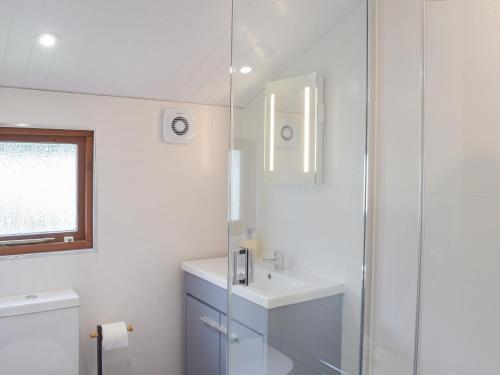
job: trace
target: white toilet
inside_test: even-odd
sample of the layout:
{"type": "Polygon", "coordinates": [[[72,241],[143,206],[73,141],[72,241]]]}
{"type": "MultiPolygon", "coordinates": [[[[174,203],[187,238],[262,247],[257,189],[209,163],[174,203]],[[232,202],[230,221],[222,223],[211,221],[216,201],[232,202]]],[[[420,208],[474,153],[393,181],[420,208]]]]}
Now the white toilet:
{"type": "Polygon", "coordinates": [[[6,297],[0,297],[0,375],[78,375],[79,361],[79,296],[72,290],[62,290],[58,291],[45,292],[6,297]]]}

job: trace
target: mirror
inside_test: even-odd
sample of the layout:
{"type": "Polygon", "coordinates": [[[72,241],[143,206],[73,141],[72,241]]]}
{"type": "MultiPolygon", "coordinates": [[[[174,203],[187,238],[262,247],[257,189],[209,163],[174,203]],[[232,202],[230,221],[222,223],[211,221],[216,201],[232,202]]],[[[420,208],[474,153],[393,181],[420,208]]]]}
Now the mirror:
{"type": "Polygon", "coordinates": [[[265,87],[265,138],[264,159],[265,181],[272,183],[313,185],[322,183],[323,135],[324,118],[323,111],[323,80],[315,72],[300,76],[267,83],[265,87]]]}

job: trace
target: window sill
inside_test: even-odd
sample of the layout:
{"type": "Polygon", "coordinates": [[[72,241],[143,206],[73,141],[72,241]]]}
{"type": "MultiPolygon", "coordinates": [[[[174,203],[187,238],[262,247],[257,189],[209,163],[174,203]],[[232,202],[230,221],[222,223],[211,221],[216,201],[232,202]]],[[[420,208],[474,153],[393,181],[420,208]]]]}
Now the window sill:
{"type": "Polygon", "coordinates": [[[78,240],[73,242],[47,242],[32,244],[26,244],[14,246],[10,246],[0,247],[0,256],[18,255],[36,253],[41,253],[62,251],[75,250],[85,249],[94,247],[92,241],[82,240],[78,240]]]}
{"type": "Polygon", "coordinates": [[[44,258],[69,255],[93,254],[97,253],[97,249],[94,247],[91,248],[83,249],[77,249],[61,251],[52,251],[33,253],[28,253],[12,255],[0,255],[0,262],[5,261],[28,259],[44,258]]]}

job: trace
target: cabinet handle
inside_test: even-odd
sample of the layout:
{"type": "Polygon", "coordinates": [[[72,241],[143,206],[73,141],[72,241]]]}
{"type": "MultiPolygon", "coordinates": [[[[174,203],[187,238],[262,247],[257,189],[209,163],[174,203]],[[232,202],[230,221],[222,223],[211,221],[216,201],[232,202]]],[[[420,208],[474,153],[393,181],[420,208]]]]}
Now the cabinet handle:
{"type": "MultiPolygon", "coordinates": [[[[201,316],[200,319],[203,323],[216,330],[226,336],[228,335],[227,328],[222,326],[209,318],[206,316],[201,316]]],[[[231,332],[231,341],[236,343],[239,339],[239,337],[231,332]]]]}
{"type": "MultiPolygon", "coordinates": [[[[219,325],[218,330],[220,332],[226,336],[228,335],[228,332],[226,327],[219,325]]],[[[233,342],[237,342],[239,339],[239,337],[233,333],[231,333],[231,341],[233,342]]]]}

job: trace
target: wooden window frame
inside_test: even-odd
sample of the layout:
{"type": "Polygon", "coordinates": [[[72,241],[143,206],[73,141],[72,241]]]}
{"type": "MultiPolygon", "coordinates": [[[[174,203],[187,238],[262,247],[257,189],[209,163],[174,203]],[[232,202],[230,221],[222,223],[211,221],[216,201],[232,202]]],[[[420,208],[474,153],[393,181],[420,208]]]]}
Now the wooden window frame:
{"type": "Polygon", "coordinates": [[[5,256],[38,253],[56,252],[72,250],[93,249],[94,207],[94,131],[86,130],[72,130],[8,127],[0,127],[0,142],[9,142],[64,143],[77,144],[77,168],[78,172],[77,191],[78,214],[76,231],[68,232],[37,233],[33,234],[8,236],[0,236],[0,241],[48,238],[54,238],[54,240],[46,242],[29,244],[21,244],[0,246],[0,256],[5,256]],[[65,242],[63,237],[73,236],[74,242],[65,242]]]}

